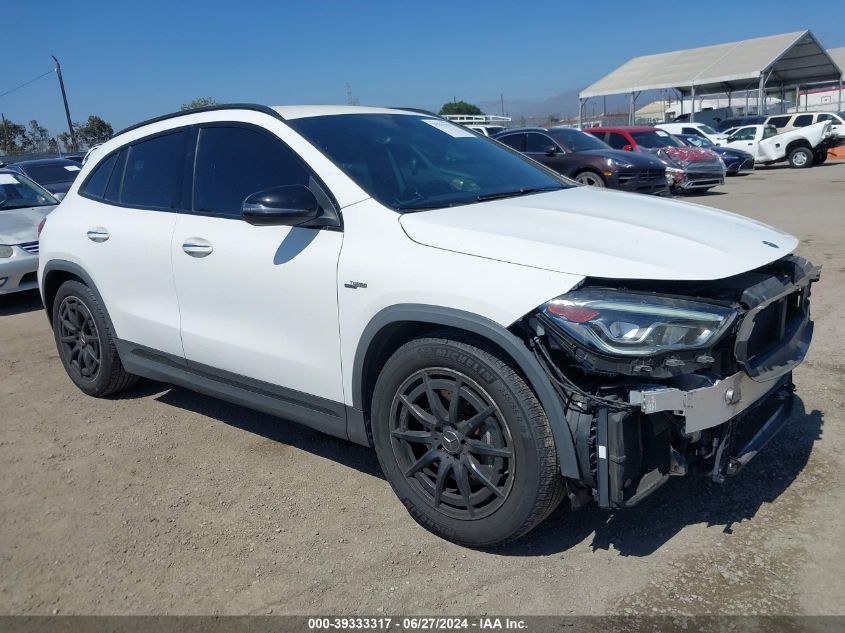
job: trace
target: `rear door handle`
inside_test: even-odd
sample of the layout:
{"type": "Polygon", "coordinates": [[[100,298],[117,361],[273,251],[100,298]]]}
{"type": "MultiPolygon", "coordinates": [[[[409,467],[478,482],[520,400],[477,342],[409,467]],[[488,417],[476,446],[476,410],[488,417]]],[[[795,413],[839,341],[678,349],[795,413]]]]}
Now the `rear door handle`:
{"type": "Polygon", "coordinates": [[[205,257],[212,253],[213,249],[211,243],[204,239],[200,238],[187,238],[182,246],[182,250],[187,254],[193,257],[200,258],[205,257]]]}
{"type": "Polygon", "coordinates": [[[104,242],[110,238],[110,234],[106,228],[100,227],[93,227],[87,231],[86,235],[92,242],[100,243],[104,242]]]}

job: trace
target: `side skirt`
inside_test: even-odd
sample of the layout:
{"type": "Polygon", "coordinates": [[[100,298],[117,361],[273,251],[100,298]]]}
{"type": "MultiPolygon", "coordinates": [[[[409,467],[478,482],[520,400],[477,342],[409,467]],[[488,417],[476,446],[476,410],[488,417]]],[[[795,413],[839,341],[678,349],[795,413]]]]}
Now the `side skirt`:
{"type": "Polygon", "coordinates": [[[127,372],[154,380],[175,385],[301,424],[322,432],[344,439],[350,439],[347,432],[347,408],[344,404],[192,362],[127,341],[117,339],[116,344],[121,361],[127,372]]]}

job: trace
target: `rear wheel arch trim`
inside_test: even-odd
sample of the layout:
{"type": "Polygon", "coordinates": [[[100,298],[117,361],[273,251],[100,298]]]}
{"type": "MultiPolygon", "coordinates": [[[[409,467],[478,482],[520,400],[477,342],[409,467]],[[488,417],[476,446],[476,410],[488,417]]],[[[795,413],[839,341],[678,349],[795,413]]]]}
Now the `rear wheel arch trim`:
{"type": "Polygon", "coordinates": [[[361,334],[354,358],[352,372],[352,391],[353,409],[359,412],[364,411],[364,377],[367,354],[380,333],[388,326],[404,322],[418,323],[422,325],[448,327],[469,332],[499,347],[506,352],[526,378],[546,413],[552,430],[561,470],[563,476],[579,479],[580,475],[572,435],[561,403],[548,378],[530,351],[522,341],[504,327],[489,319],[469,312],[445,307],[419,304],[399,304],[384,309],[373,316],[361,334]]]}
{"type": "Polygon", "coordinates": [[[52,323],[52,301],[48,303],[46,294],[47,282],[53,273],[59,272],[68,273],[76,277],[89,288],[96,298],[101,307],[108,326],[113,336],[117,337],[116,332],[105,303],[90,275],[82,267],[75,263],[66,260],[54,259],[46,263],[44,267],[43,277],[40,290],[48,320],[52,323]]]}

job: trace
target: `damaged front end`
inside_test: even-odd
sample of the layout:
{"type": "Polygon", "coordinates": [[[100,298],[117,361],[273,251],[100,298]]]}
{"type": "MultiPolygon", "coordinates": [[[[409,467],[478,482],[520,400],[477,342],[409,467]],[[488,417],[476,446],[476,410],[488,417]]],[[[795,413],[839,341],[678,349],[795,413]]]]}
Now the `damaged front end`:
{"type": "Polygon", "coordinates": [[[608,509],[634,505],[675,475],[700,474],[719,482],[736,473],[773,437],[789,417],[793,396],[792,369],[804,360],[813,333],[809,302],[811,284],[819,279],[820,269],[800,257],[788,256],[763,267],[725,279],[707,282],[670,282],[586,279],[578,288],[548,303],[520,322],[521,332],[562,399],[576,448],[582,479],[570,482],[570,497],[575,506],[592,499],[608,509]]]}

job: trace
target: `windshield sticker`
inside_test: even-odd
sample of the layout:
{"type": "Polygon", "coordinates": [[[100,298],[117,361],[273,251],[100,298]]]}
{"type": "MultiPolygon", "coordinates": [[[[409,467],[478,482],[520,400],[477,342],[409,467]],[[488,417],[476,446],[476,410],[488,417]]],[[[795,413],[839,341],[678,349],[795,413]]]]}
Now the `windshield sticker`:
{"type": "Polygon", "coordinates": [[[64,166],[64,169],[70,171],[80,171],[81,167],[74,165],[67,165],[69,166],[64,166]]]}
{"type": "Polygon", "coordinates": [[[431,126],[444,132],[455,138],[463,138],[467,137],[471,138],[475,136],[473,133],[468,130],[464,129],[457,125],[444,120],[432,119],[423,119],[423,121],[431,126]]]}
{"type": "Polygon", "coordinates": [[[13,175],[9,174],[0,174],[0,185],[8,185],[6,184],[16,185],[20,183],[13,175]]]}

